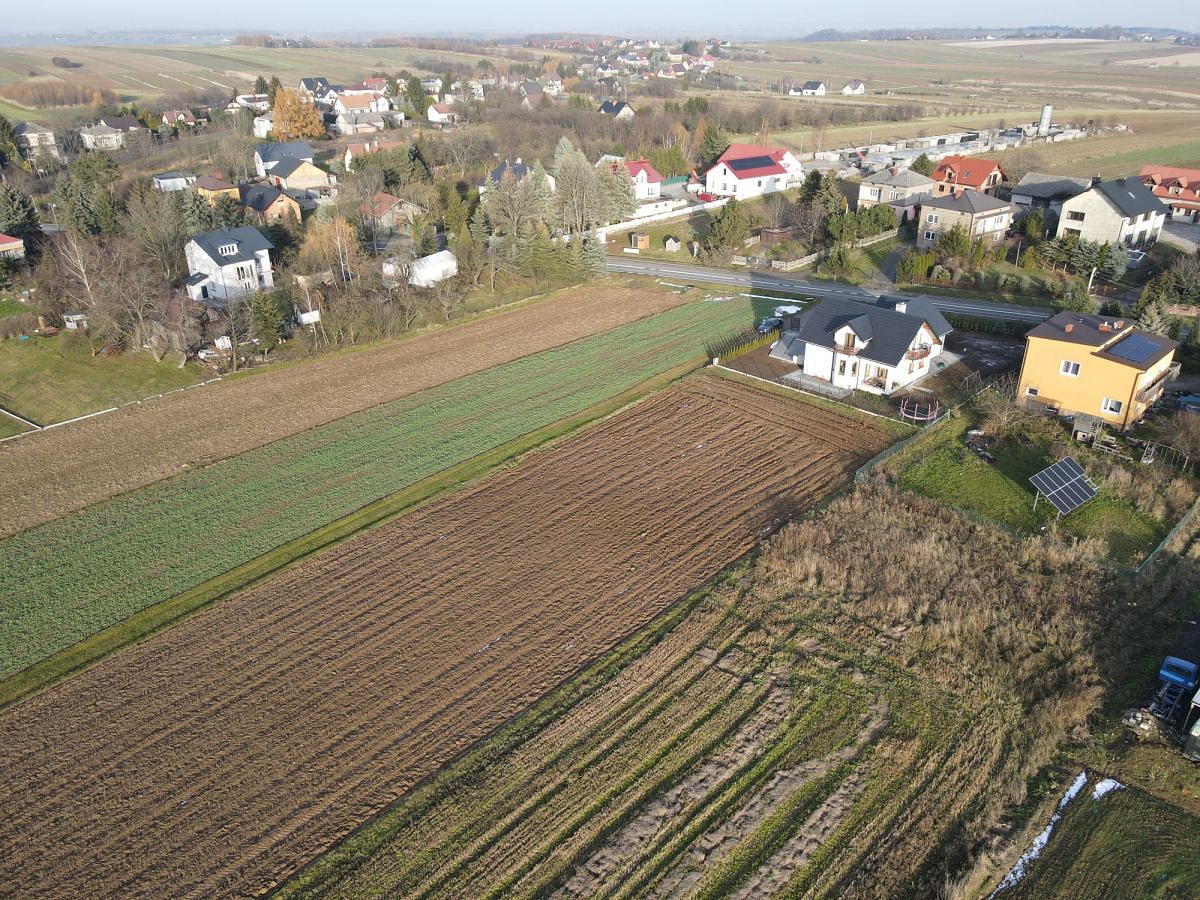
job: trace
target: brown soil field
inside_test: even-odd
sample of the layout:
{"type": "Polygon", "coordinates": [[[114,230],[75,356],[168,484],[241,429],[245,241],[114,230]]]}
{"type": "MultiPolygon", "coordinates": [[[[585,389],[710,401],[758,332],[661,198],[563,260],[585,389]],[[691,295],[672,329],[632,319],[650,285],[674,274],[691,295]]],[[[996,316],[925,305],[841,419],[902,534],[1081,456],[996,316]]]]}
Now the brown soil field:
{"type": "Polygon", "coordinates": [[[455,326],[432,330],[414,337],[241,377],[0,444],[0,538],[82,507],[171,476],[191,466],[211,463],[388,401],[537,352],[603,332],[683,303],[686,297],[620,280],[563,290],[545,301],[525,304],[455,326]]]}
{"type": "Polygon", "coordinates": [[[566,678],[753,547],[782,514],[809,505],[847,480],[855,466],[890,440],[869,423],[718,378],[697,376],[473,486],[347,542],[107,660],[1,714],[0,880],[9,896],[204,896],[254,893],[268,889],[566,678]]]}

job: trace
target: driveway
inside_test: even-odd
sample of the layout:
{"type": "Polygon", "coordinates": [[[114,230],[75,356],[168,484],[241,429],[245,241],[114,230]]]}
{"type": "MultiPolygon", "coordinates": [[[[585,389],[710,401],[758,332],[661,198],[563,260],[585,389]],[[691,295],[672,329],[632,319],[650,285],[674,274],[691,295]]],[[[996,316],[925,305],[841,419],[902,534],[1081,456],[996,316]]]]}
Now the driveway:
{"type": "Polygon", "coordinates": [[[1192,224],[1182,221],[1168,221],[1164,226],[1161,240],[1179,247],[1189,253],[1194,255],[1200,248],[1200,225],[1192,224]]]}

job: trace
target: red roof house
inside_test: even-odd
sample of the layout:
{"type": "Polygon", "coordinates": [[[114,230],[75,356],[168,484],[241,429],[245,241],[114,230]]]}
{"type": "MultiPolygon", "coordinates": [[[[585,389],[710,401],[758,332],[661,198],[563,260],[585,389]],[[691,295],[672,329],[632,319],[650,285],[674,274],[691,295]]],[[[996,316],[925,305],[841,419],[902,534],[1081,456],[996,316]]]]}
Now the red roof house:
{"type": "Polygon", "coordinates": [[[802,179],[802,166],[788,150],[752,144],[731,144],[705,175],[707,192],[718,196],[751,197],[783,190],[802,179]]]}
{"type": "Polygon", "coordinates": [[[0,259],[24,258],[25,254],[25,248],[23,239],[0,233],[0,259]]]}
{"type": "Polygon", "coordinates": [[[1200,222],[1200,169],[1193,169],[1146,164],[1142,168],[1138,177],[1162,202],[1170,207],[1173,215],[1190,215],[1195,222],[1200,222]]]}
{"type": "Polygon", "coordinates": [[[943,158],[931,176],[935,182],[935,195],[951,193],[957,188],[965,188],[985,192],[989,192],[1002,182],[1005,175],[999,164],[993,160],[955,155],[950,155],[943,158]]]}

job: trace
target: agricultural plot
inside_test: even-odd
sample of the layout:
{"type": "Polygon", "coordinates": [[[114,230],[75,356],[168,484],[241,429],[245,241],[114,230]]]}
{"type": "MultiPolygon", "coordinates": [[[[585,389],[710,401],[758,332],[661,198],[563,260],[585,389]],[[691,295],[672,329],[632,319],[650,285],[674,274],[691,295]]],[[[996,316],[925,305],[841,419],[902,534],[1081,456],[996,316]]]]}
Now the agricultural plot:
{"type": "Polygon", "coordinates": [[[873,486],[834,501],[822,513],[773,537],[755,565],[731,570],[691,606],[661,620],[410,795],[282,887],[282,897],[673,897],[934,896],[967,875],[974,854],[993,837],[1004,804],[1022,799],[1026,777],[1046,763],[1059,737],[1092,711],[1100,682],[1086,632],[1096,613],[1122,601],[1101,567],[1043,537],[1021,542],[995,529],[975,525],[927,501],[873,486]]]}
{"type": "Polygon", "coordinates": [[[0,541],[0,676],[7,676],[149,606],[159,603],[426,477],[542,427],[578,413],[670,369],[700,357],[706,338],[738,330],[751,318],[748,301],[695,304],[419,392],[69,515],[0,541]]]}
{"type": "MultiPolygon", "coordinates": [[[[14,892],[126,894],[165,889],[177,895],[261,891],[296,869],[635,629],[640,628],[751,547],[786,512],[801,509],[839,485],[889,438],[867,423],[720,379],[700,375],[468,489],[351,540],[105,661],[0,714],[6,790],[0,794],[1,880],[14,892]]],[[[741,689],[714,668],[707,683],[729,696],[728,709],[716,709],[705,741],[747,721],[764,689],[789,710],[788,686],[741,689]]],[[[773,730],[772,714],[763,712],[761,726],[773,730]]],[[[746,654],[747,671],[764,670],[746,654]]]]}
{"type": "Polygon", "coordinates": [[[602,332],[682,304],[686,298],[629,281],[611,280],[559,292],[546,300],[525,304],[447,328],[440,328],[379,346],[330,355],[309,363],[282,366],[171,398],[169,402],[147,404],[0,446],[0,536],[5,536],[121,493],[242,452],[445,382],[602,332]]]}

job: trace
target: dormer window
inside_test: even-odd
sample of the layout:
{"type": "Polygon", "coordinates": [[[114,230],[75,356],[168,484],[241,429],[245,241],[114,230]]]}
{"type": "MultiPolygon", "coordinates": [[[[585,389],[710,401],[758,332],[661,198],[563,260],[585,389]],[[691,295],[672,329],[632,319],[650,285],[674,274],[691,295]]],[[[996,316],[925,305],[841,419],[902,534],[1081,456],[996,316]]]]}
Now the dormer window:
{"type": "Polygon", "coordinates": [[[218,251],[221,256],[232,256],[237,254],[237,243],[231,243],[219,246],[218,251]]]}

